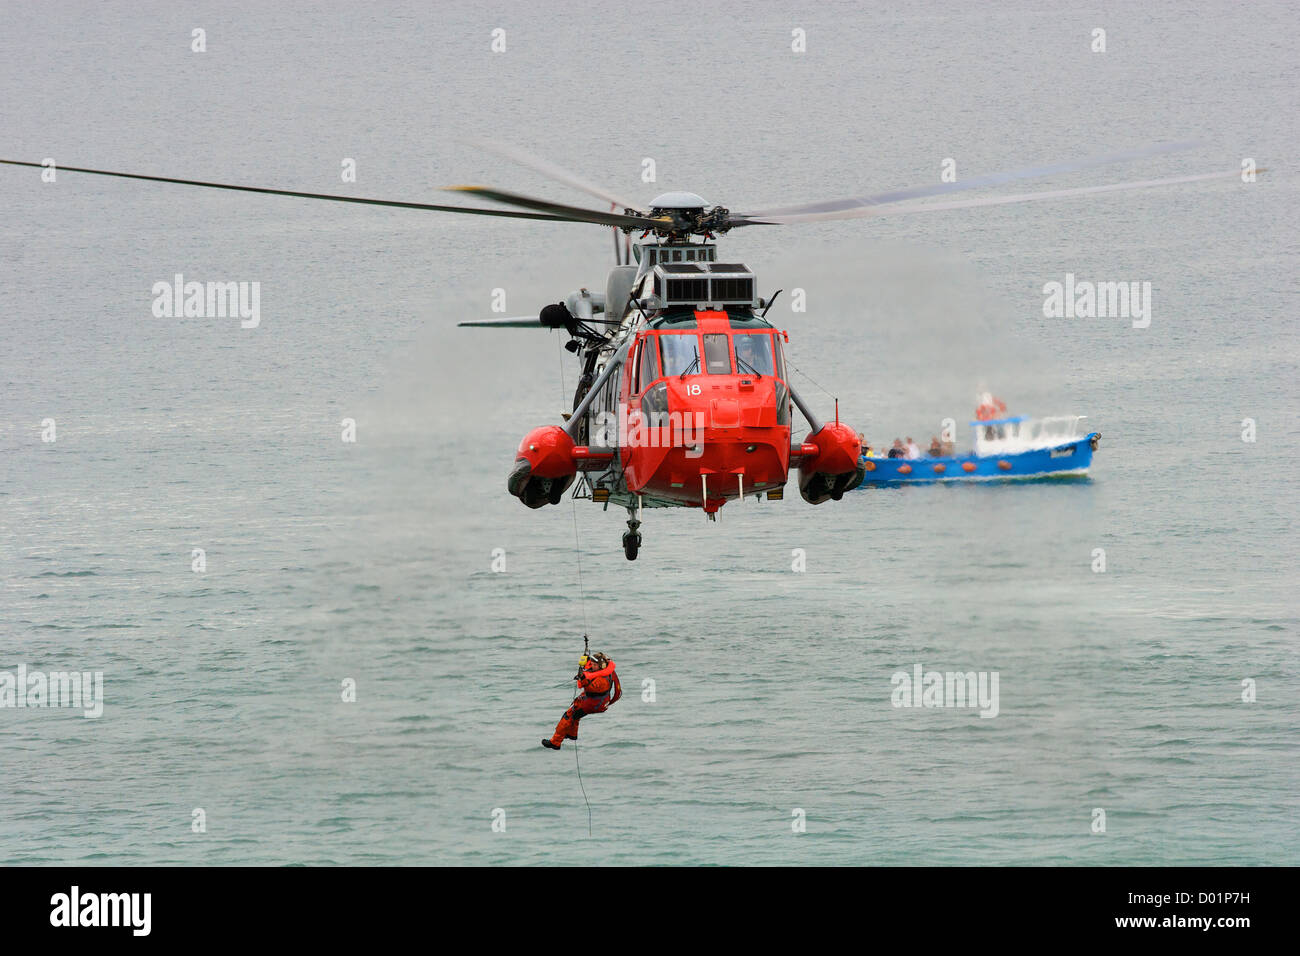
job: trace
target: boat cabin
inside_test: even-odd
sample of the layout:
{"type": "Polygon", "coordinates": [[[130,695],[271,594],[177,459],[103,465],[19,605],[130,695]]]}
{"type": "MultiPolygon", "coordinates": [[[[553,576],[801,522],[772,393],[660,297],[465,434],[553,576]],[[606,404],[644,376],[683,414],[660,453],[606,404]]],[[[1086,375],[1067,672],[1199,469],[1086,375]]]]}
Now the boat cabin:
{"type": "Polygon", "coordinates": [[[1033,450],[1048,449],[1087,437],[1079,425],[1086,416],[1057,416],[1038,418],[1026,416],[1014,416],[1006,418],[974,421],[970,423],[974,432],[973,449],[977,456],[1011,455],[1033,450]]]}

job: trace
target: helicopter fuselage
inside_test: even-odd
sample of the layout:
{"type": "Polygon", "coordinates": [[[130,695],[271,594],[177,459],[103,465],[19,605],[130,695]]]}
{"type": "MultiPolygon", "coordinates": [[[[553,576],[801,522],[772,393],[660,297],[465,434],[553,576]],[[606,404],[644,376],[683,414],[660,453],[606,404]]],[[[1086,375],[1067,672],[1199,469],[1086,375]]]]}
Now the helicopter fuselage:
{"type": "Polygon", "coordinates": [[[530,508],[558,502],[576,479],[574,496],[627,507],[632,516],[629,534],[637,534],[641,509],[648,507],[698,507],[712,518],[727,501],[753,496],[781,500],[792,464],[799,465],[801,493],[811,504],[838,497],[861,481],[859,436],[842,422],[822,424],[803,404],[788,381],[784,350],[788,337],[757,311],[771,305],[753,295],[753,275],[742,265],[717,265],[713,246],[671,243],[638,245],[640,268],[615,267],[603,298],[583,290],[567,298],[565,308],[589,318],[601,310],[614,328],[609,334],[576,339],[584,360],[584,376],[566,425],[537,428],[521,441],[508,486],[530,508]],[[805,441],[791,445],[792,410],[797,405],[813,428],[805,441]],[[610,316],[624,302],[616,325],[610,316]]]}
{"type": "Polygon", "coordinates": [[[609,488],[609,500],[622,505],[697,507],[712,515],[728,500],[784,488],[790,463],[790,398],[785,384],[781,334],[756,316],[722,310],[656,315],[632,333],[627,361],[607,384],[608,398],[588,411],[587,433],[593,446],[618,450],[602,474],[587,473],[592,489],[609,488]]]}

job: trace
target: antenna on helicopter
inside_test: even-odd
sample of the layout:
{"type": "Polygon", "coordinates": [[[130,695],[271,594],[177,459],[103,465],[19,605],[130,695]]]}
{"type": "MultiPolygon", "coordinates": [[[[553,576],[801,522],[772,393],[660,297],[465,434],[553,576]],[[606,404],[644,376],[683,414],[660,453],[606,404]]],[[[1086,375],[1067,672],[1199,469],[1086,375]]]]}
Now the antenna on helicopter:
{"type": "Polygon", "coordinates": [[[767,302],[765,307],[759,317],[765,319],[772,306],[783,289],[778,289],[767,302]]]}
{"type": "Polygon", "coordinates": [[[649,321],[649,317],[643,308],[639,299],[636,298],[634,292],[630,292],[628,298],[628,303],[636,307],[644,320],[649,321]]]}

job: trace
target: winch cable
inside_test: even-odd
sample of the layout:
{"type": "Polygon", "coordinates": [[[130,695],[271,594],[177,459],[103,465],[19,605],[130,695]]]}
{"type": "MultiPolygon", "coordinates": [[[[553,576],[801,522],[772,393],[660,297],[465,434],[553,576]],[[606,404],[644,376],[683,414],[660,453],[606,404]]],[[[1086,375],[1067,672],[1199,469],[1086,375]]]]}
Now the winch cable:
{"type": "MultiPolygon", "coordinates": [[[[575,535],[575,555],[578,579],[579,601],[582,611],[584,626],[584,657],[588,655],[589,647],[588,629],[585,607],[585,599],[582,580],[580,542],[576,509],[576,499],[571,499],[573,511],[573,519],[575,535]]],[[[585,790],[585,785],[582,781],[575,722],[575,737],[573,741],[575,757],[575,767],[586,806],[588,810],[589,824],[589,838],[592,833],[592,809],[585,790]]]]}
{"type": "Polygon", "coordinates": [[[581,564],[580,543],[576,510],[576,499],[571,499],[573,522],[575,534],[575,556],[577,570],[579,601],[582,612],[584,631],[584,653],[586,653],[588,625],[585,607],[585,595],[583,587],[581,564]]]}
{"type": "Polygon", "coordinates": [[[568,399],[567,390],[565,383],[565,374],[564,369],[565,349],[562,339],[557,338],[557,342],[559,346],[559,354],[560,376],[561,384],[562,408],[568,399]]]}

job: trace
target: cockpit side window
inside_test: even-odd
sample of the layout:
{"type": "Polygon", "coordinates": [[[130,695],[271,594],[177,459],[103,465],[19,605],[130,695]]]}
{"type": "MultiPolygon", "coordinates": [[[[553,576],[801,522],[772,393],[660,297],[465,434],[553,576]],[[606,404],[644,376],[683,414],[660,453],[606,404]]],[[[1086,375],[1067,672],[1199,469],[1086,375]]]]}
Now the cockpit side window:
{"type": "Polygon", "coordinates": [[[657,336],[660,344],[661,365],[664,377],[699,371],[698,337],[695,332],[680,334],[662,333],[657,336]]]}
{"type": "Polygon", "coordinates": [[[657,367],[655,357],[654,338],[648,337],[641,342],[638,378],[638,391],[643,390],[653,381],[657,378],[657,367]]]}
{"type": "Polygon", "coordinates": [[[737,363],[738,374],[774,375],[773,351],[773,336],[769,333],[734,333],[733,338],[737,363]]]}
{"type": "Polygon", "coordinates": [[[730,374],[732,370],[727,334],[704,334],[703,339],[707,373],[712,374],[730,374]]]}

